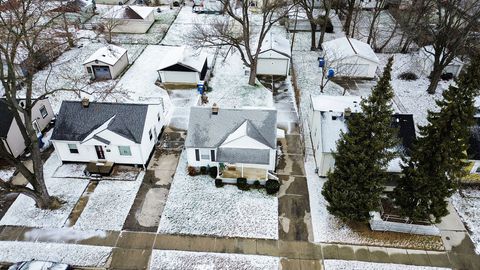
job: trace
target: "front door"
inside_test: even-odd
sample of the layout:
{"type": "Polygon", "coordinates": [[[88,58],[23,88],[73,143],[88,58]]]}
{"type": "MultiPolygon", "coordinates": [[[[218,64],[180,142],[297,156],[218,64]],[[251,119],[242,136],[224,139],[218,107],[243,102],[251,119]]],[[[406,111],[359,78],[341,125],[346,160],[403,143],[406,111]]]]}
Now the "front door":
{"type": "Polygon", "coordinates": [[[107,80],[113,78],[111,77],[110,68],[107,66],[92,66],[96,81],[97,80],[107,80]]]}
{"type": "Polygon", "coordinates": [[[33,127],[37,134],[41,132],[39,125],[37,121],[38,120],[34,120],[32,123],[33,127]]]}
{"type": "Polygon", "coordinates": [[[99,145],[95,145],[96,155],[97,153],[97,158],[101,160],[105,159],[104,151],[102,146],[99,145]]]}

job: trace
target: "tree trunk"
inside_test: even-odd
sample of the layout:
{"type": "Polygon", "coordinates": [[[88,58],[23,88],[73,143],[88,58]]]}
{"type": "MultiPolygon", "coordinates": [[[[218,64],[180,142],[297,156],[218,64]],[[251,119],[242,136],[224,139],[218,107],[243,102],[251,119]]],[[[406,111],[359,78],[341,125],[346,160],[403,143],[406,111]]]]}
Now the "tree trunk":
{"type": "Polygon", "coordinates": [[[434,65],[434,68],[430,74],[430,84],[428,88],[427,87],[427,92],[430,94],[435,94],[436,90],[436,89],[441,78],[442,73],[443,69],[438,65],[434,65]]]}
{"type": "Polygon", "coordinates": [[[320,38],[318,44],[318,48],[321,48],[323,51],[322,44],[323,43],[326,30],[327,25],[330,12],[330,8],[328,6],[325,10],[325,13],[324,22],[321,29],[321,33],[320,38]]]}
{"type": "Polygon", "coordinates": [[[375,24],[377,19],[379,15],[379,11],[377,10],[375,10],[373,15],[369,30],[369,32],[367,40],[367,44],[369,44],[370,45],[372,40],[375,27],[375,24]]]}
{"type": "Polygon", "coordinates": [[[344,27],[345,35],[348,37],[350,33],[351,22],[352,22],[355,5],[354,4],[352,5],[349,4],[349,6],[347,12],[346,21],[344,27]]]}
{"type": "Polygon", "coordinates": [[[316,23],[310,22],[311,30],[311,51],[315,51],[316,49],[316,29],[317,27],[316,23]]]}
{"type": "Polygon", "coordinates": [[[257,66],[257,62],[255,59],[250,66],[250,71],[249,80],[248,84],[252,86],[255,86],[256,84],[256,78],[257,66]]]}

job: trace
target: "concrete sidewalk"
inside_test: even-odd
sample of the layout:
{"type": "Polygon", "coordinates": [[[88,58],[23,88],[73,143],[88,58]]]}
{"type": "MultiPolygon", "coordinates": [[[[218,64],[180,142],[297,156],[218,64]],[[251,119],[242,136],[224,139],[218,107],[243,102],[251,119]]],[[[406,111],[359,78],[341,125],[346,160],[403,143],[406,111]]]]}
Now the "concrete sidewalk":
{"type": "MultiPolygon", "coordinates": [[[[153,233],[124,231],[120,232],[109,231],[104,238],[96,237],[80,240],[63,241],[57,238],[50,239],[42,238],[35,239],[36,242],[63,243],[114,247],[111,259],[111,264],[105,267],[112,269],[146,269],[153,249],[166,250],[176,250],[206,252],[230,253],[274,256],[283,258],[282,264],[293,265],[301,264],[307,269],[321,269],[321,262],[326,259],[353,260],[372,262],[409,264],[413,265],[426,266],[448,267],[458,269],[480,269],[480,256],[472,254],[454,252],[450,251],[445,252],[365,246],[345,245],[321,243],[317,244],[304,241],[271,240],[259,239],[231,238],[222,238],[199,236],[168,235],[153,233]]],[[[2,226],[0,230],[0,241],[25,241],[25,234],[34,228],[29,228],[10,226],[2,226]]],[[[51,234],[51,228],[47,231],[51,234]]]]}

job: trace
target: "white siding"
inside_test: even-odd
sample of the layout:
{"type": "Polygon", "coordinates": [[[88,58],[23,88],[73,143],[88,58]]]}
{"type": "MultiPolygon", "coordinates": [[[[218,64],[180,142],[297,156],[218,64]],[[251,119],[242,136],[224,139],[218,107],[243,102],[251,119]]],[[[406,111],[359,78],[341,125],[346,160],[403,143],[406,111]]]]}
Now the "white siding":
{"type": "Polygon", "coordinates": [[[197,84],[199,80],[199,73],[197,72],[190,72],[170,71],[158,71],[160,78],[163,83],[180,83],[197,84]]]}
{"type": "Polygon", "coordinates": [[[257,70],[257,74],[262,75],[274,75],[287,76],[289,72],[289,60],[287,59],[276,59],[264,58],[260,58],[258,59],[257,70]]]}
{"type": "MultiPolygon", "coordinates": [[[[218,166],[218,162],[211,161],[211,150],[215,150],[215,156],[217,153],[217,149],[211,148],[186,148],[187,156],[188,166],[200,167],[203,166],[218,166]],[[200,161],[196,161],[195,149],[199,149],[200,153],[200,161]],[[204,158],[201,157],[204,156],[204,158]]],[[[249,164],[243,163],[244,167],[266,169],[271,171],[275,170],[276,164],[276,149],[271,149],[270,151],[269,164],[249,164]]],[[[240,163],[236,165],[240,168],[240,163]]],[[[216,156],[215,159],[216,161],[216,156]]]]}
{"type": "Polygon", "coordinates": [[[127,53],[125,53],[114,65],[110,65],[99,61],[98,63],[92,62],[84,64],[85,70],[87,74],[91,75],[92,79],[95,79],[92,66],[105,66],[109,67],[112,78],[113,79],[117,78],[129,64],[128,59],[127,53]],[[88,73],[87,68],[88,67],[92,68],[92,73],[90,74],[88,73]]]}
{"type": "Polygon", "coordinates": [[[329,59],[327,59],[327,67],[332,67],[335,71],[335,76],[350,77],[357,77],[374,78],[377,70],[378,64],[362,57],[356,56],[352,56],[329,64],[329,59]]]}

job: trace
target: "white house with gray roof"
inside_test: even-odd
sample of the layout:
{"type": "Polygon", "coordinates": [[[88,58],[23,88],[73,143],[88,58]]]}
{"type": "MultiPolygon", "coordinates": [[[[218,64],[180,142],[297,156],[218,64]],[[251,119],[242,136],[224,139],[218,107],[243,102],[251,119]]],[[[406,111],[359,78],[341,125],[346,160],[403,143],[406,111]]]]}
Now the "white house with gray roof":
{"type": "Polygon", "coordinates": [[[250,182],[257,180],[263,183],[276,168],[276,137],[277,113],[275,109],[263,108],[244,109],[230,108],[220,108],[214,105],[213,107],[191,107],[187,138],[185,144],[189,166],[197,167],[206,166],[219,166],[219,177],[225,179],[247,178],[250,182]]]}
{"type": "Polygon", "coordinates": [[[165,121],[163,117],[163,106],[159,104],[135,104],[91,102],[87,100],[80,101],[63,101],[57,119],[51,139],[58,156],[62,162],[110,162],[122,164],[134,164],[145,165],[149,158],[161,132],[165,121]]]}

